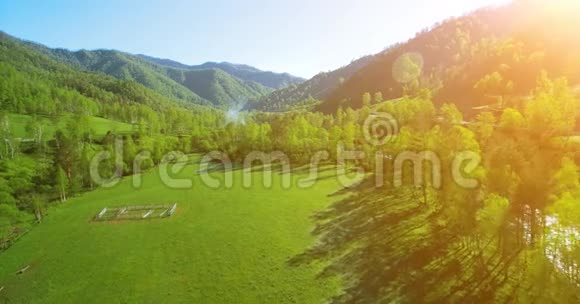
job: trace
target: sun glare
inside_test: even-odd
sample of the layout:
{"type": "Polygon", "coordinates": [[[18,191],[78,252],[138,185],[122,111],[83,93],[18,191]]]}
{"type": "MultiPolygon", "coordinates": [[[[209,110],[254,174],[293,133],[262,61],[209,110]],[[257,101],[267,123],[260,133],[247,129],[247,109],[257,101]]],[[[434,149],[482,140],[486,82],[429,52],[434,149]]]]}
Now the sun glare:
{"type": "Polygon", "coordinates": [[[554,9],[559,11],[563,10],[576,9],[580,9],[580,1],[576,0],[536,0],[534,1],[545,7],[549,9],[554,9]]]}

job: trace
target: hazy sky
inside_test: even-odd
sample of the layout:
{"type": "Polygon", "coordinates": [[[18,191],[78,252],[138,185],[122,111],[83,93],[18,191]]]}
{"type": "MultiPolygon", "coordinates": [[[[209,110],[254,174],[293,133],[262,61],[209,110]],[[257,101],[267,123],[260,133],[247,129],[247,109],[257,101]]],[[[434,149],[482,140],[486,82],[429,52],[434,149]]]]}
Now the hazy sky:
{"type": "Polygon", "coordinates": [[[252,65],[261,69],[292,73],[298,76],[310,77],[321,71],[328,71],[340,67],[361,56],[376,53],[394,43],[406,40],[422,29],[451,16],[457,16],[483,6],[502,4],[509,0],[397,0],[296,0],[292,1],[230,0],[199,1],[139,0],[118,1],[111,0],[89,1],[70,0],[48,1],[18,0],[0,0],[0,30],[21,38],[38,42],[53,47],[64,47],[72,50],[106,48],[172,59],[188,64],[198,64],[208,61],[226,61],[252,65]]]}

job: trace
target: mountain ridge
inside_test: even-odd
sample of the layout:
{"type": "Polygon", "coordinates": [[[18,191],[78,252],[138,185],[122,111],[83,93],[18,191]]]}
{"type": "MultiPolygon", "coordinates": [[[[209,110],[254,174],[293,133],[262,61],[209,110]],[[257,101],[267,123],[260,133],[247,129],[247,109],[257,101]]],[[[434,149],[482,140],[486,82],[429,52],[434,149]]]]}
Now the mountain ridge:
{"type": "Polygon", "coordinates": [[[336,88],[343,82],[348,79],[362,68],[372,61],[376,55],[365,56],[353,61],[347,65],[332,71],[326,72],[321,72],[305,82],[275,91],[263,97],[257,102],[249,107],[255,109],[269,111],[284,111],[304,103],[309,103],[310,101],[323,100],[336,88]]]}
{"type": "Polygon", "coordinates": [[[206,62],[199,65],[188,65],[171,59],[159,58],[142,54],[135,55],[136,56],[147,61],[168,67],[192,70],[199,70],[216,68],[224,71],[243,80],[256,82],[267,87],[274,89],[281,89],[288,86],[306,81],[306,79],[292,75],[288,73],[278,73],[270,71],[265,71],[249,65],[245,64],[230,63],[225,61],[219,62],[206,62]]]}
{"type": "MultiPolygon", "coordinates": [[[[5,37],[28,46],[41,53],[59,62],[87,71],[101,73],[123,80],[130,80],[135,81],[151,89],[168,98],[186,103],[223,108],[229,107],[233,104],[238,104],[256,100],[274,90],[255,81],[241,78],[231,74],[223,68],[215,67],[210,64],[185,69],[186,65],[173,61],[168,60],[162,65],[143,58],[143,56],[135,55],[121,51],[108,49],[88,50],[84,49],[73,51],[62,48],[51,48],[35,42],[23,40],[3,32],[5,37]],[[210,77],[208,80],[203,77],[210,77]]],[[[246,65],[231,65],[239,69],[243,67],[251,73],[259,70],[246,65]]],[[[272,75],[260,71],[262,77],[268,77],[272,75]]],[[[285,74],[275,74],[284,77],[285,74]]]]}

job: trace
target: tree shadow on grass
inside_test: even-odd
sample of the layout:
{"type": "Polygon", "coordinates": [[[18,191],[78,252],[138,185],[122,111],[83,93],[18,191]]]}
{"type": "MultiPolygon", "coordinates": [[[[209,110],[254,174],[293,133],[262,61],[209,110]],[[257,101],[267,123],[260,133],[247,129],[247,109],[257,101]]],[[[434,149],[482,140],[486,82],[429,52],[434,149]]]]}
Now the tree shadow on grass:
{"type": "Polygon", "coordinates": [[[349,195],[313,217],[317,225],[312,233],[319,239],[316,244],[301,254],[289,259],[289,265],[296,266],[319,262],[327,265],[319,274],[319,278],[338,277],[344,279],[343,293],[331,299],[332,303],[472,303],[510,302],[510,297],[525,288],[510,280],[510,274],[517,268],[521,249],[500,253],[495,246],[496,239],[488,240],[474,250],[474,246],[466,246],[461,236],[451,232],[442,222],[442,215],[417,198],[416,189],[411,187],[394,191],[373,188],[368,180],[354,187],[338,191],[329,196],[349,195]]]}

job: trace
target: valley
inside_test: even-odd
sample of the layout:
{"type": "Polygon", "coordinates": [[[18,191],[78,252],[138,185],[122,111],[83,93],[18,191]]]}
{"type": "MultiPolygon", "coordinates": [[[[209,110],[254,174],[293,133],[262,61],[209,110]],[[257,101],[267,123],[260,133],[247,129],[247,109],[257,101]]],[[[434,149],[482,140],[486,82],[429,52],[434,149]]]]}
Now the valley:
{"type": "Polygon", "coordinates": [[[71,3],[55,0],[45,6],[0,1],[0,303],[580,303],[580,45],[577,36],[579,6],[576,1],[560,0],[437,2],[414,0],[398,4],[367,0],[361,3],[279,2],[254,6],[226,0],[224,5],[192,3],[71,3]]]}

